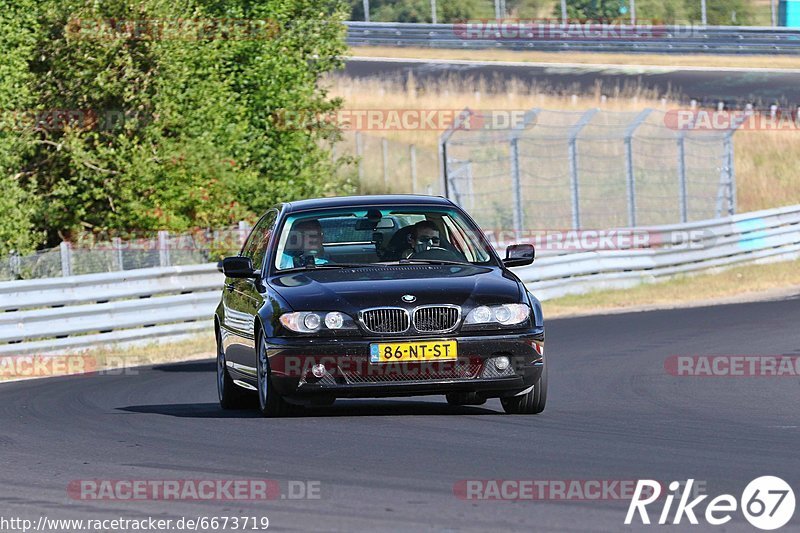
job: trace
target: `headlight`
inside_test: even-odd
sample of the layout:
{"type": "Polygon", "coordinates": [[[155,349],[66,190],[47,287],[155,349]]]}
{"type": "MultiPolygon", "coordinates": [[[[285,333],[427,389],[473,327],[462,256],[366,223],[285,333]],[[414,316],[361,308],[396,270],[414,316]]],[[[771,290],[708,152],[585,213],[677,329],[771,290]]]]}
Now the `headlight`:
{"type": "Polygon", "coordinates": [[[512,325],[521,323],[528,319],[530,315],[530,307],[525,304],[504,304],[496,306],[480,306],[473,309],[467,316],[464,322],[466,324],[479,324],[498,323],[502,325],[512,325]]]}
{"type": "Polygon", "coordinates": [[[342,313],[338,312],[328,312],[325,317],[325,325],[330,329],[340,329],[343,325],[344,321],[344,317],[342,313]]]}
{"type": "Polygon", "coordinates": [[[321,324],[321,320],[319,315],[315,313],[310,313],[304,316],[303,323],[304,327],[310,331],[314,331],[318,329],[321,324]]]}
{"type": "Polygon", "coordinates": [[[354,326],[354,322],[350,316],[336,311],[332,312],[309,312],[292,312],[281,315],[279,319],[280,323],[289,330],[300,333],[311,333],[326,329],[333,330],[346,329],[354,326]]]}

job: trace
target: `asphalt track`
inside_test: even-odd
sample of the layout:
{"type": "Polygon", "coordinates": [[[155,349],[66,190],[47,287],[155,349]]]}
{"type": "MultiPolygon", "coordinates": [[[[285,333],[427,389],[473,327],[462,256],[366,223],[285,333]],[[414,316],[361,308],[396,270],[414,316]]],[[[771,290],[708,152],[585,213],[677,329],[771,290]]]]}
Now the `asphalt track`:
{"type": "Polygon", "coordinates": [[[360,57],[350,59],[339,75],[355,78],[379,78],[406,81],[411,73],[420,87],[430,86],[431,82],[454,80],[470,85],[481,79],[491,82],[485,85],[496,91],[505,91],[511,81],[515,80],[525,86],[568,94],[594,93],[597,83],[601,84],[602,90],[611,95],[615,89],[641,88],[688,103],[693,98],[703,105],[715,105],[721,101],[732,107],[743,107],[747,102],[763,109],[776,102],[784,107],[793,109],[800,104],[800,70],[764,68],[756,69],[642,66],[624,65],[537,64],[446,60],[416,60],[360,57]]]}
{"type": "MultiPolygon", "coordinates": [[[[454,496],[454,483],[469,479],[604,480],[703,480],[710,495],[730,493],[738,497],[748,481],[763,475],[778,475],[800,490],[800,382],[797,377],[726,378],[676,377],[665,372],[664,361],[671,355],[706,354],[800,354],[800,297],[780,301],[554,320],[547,322],[550,392],[548,407],[541,416],[507,416],[495,399],[480,407],[450,408],[441,397],[380,400],[345,400],[291,419],[260,419],[254,411],[224,412],[217,407],[213,362],[197,362],[144,368],[131,375],[70,377],[0,384],[0,517],[63,518],[269,516],[270,530],[289,531],[619,531],[627,529],[669,531],[756,531],[738,512],[726,526],[622,526],[628,502],[465,501],[454,496]],[[76,500],[67,496],[68,482],[79,479],[182,479],[189,478],[311,480],[320,482],[320,499],[259,502],[133,502],[76,500]]],[[[800,530],[799,509],[784,530],[800,530]]],[[[656,520],[660,507],[650,514],[656,520]]]]}

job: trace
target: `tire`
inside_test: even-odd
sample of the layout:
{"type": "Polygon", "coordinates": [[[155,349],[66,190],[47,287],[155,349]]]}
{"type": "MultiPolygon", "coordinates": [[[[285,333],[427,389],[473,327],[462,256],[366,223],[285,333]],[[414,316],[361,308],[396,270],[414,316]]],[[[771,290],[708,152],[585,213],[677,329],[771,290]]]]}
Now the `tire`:
{"type": "Polygon", "coordinates": [[[545,363],[542,369],[542,373],[540,377],[534,385],[533,389],[524,395],[507,398],[501,398],[501,403],[504,409],[507,414],[540,414],[544,409],[546,404],[547,392],[547,367],[545,363]]]}
{"type": "Polygon", "coordinates": [[[288,404],[272,385],[271,378],[271,373],[266,352],[266,343],[263,335],[260,331],[256,340],[257,366],[257,378],[258,404],[260,413],[265,417],[280,417],[289,414],[292,410],[292,405],[288,404]]]}
{"type": "Polygon", "coordinates": [[[219,334],[217,334],[216,345],[217,343],[217,383],[219,403],[222,409],[229,410],[246,408],[251,406],[251,395],[241,388],[234,384],[227,370],[224,352],[219,334]]]}
{"type": "Polygon", "coordinates": [[[475,405],[482,405],[486,403],[486,398],[480,397],[474,392],[469,392],[465,393],[450,393],[446,394],[447,403],[454,406],[475,405]]]}

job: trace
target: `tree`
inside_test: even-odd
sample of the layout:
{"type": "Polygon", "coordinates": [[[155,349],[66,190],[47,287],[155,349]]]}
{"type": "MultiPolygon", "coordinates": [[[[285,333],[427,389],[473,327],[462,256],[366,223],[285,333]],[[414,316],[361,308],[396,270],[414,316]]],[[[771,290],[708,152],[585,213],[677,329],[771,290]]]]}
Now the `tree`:
{"type": "Polygon", "coordinates": [[[3,58],[0,62],[0,193],[0,255],[5,255],[11,251],[28,252],[37,245],[41,237],[33,232],[33,217],[36,200],[20,184],[24,177],[20,166],[30,147],[30,136],[18,127],[25,119],[25,113],[31,106],[30,85],[33,78],[26,65],[33,52],[37,38],[35,31],[35,0],[1,0],[0,5],[0,48],[3,52],[3,58]]]}
{"type": "Polygon", "coordinates": [[[35,228],[46,233],[47,246],[82,232],[115,232],[221,226],[259,214],[274,202],[343,190],[327,147],[338,137],[338,129],[285,129],[273,119],[282,109],[300,109],[312,115],[336,109],[340,102],[330,99],[317,82],[322,74],[340,66],[345,47],[342,4],[337,0],[160,0],[92,2],[81,0],[41,0],[28,6],[37,30],[31,46],[15,46],[24,87],[30,95],[29,107],[41,110],[51,121],[15,132],[13,141],[25,147],[19,160],[6,163],[23,174],[18,186],[31,198],[42,198],[30,217],[35,228]]]}

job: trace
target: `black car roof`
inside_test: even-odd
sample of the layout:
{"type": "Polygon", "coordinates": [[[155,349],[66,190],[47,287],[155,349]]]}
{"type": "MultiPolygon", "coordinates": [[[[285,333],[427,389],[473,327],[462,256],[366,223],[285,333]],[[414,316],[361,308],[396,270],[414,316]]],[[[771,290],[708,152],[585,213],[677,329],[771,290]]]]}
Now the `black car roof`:
{"type": "Polygon", "coordinates": [[[392,195],[372,195],[336,197],[309,199],[284,203],[284,213],[318,209],[342,207],[373,207],[389,205],[428,205],[453,206],[452,202],[444,197],[423,195],[405,194],[396,194],[392,195]]]}

